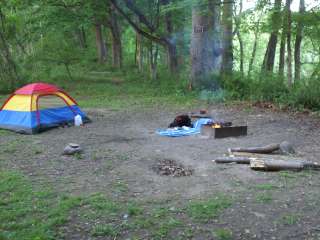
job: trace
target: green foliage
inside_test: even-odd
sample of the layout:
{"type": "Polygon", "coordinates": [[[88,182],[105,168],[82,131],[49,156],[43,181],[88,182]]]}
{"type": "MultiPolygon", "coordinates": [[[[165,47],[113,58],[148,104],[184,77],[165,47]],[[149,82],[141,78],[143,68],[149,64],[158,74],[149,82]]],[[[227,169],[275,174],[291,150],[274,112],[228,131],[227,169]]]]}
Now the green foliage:
{"type": "Polygon", "coordinates": [[[308,81],[306,80],[296,83],[290,88],[285,84],[285,80],[275,75],[265,74],[264,76],[254,75],[249,78],[243,77],[239,74],[234,74],[234,77],[223,80],[223,85],[226,92],[227,99],[234,100],[242,99],[240,100],[263,101],[274,102],[284,107],[286,106],[292,109],[300,109],[307,108],[313,110],[320,110],[320,86],[318,78],[313,78],[308,81]]]}

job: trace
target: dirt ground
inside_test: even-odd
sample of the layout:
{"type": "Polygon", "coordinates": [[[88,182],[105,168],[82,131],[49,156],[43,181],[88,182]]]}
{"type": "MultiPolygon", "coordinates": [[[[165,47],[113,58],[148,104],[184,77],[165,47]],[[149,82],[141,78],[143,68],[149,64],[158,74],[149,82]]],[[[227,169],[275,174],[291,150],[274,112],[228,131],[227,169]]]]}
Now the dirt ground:
{"type": "MultiPolygon", "coordinates": [[[[164,128],[173,120],[175,115],[184,112],[165,109],[152,110],[146,109],[123,111],[114,111],[106,109],[86,109],[92,123],[80,128],[75,127],[54,129],[38,135],[31,136],[14,134],[3,134],[0,139],[1,157],[1,167],[7,169],[17,169],[28,175],[35,184],[49,184],[58,192],[79,195],[100,192],[122,200],[131,199],[146,201],[169,201],[182,204],[192,199],[205,198],[221,193],[234,197],[234,203],[220,215],[214,224],[220,227],[227,227],[232,230],[234,239],[320,239],[320,193],[319,189],[320,181],[319,173],[314,171],[298,172],[258,172],[250,170],[247,165],[215,165],[211,160],[226,153],[228,147],[252,146],[289,141],[295,146],[297,153],[301,158],[319,162],[320,150],[319,144],[320,136],[319,120],[303,115],[293,115],[253,108],[229,107],[220,105],[210,108],[220,118],[231,121],[235,124],[246,123],[248,127],[248,136],[236,138],[206,139],[198,135],[186,137],[174,138],[160,136],[155,133],[155,129],[164,128]],[[156,162],[165,159],[172,159],[194,169],[193,175],[184,177],[161,176],[155,173],[152,168],[156,162]],[[60,155],[65,145],[71,142],[78,143],[85,149],[83,154],[70,157],[60,155]],[[258,187],[268,185],[272,186],[272,189],[258,187]]],[[[80,236],[71,231],[68,239],[90,239],[86,236],[80,236]]],[[[207,239],[199,234],[193,239],[207,239]]]]}

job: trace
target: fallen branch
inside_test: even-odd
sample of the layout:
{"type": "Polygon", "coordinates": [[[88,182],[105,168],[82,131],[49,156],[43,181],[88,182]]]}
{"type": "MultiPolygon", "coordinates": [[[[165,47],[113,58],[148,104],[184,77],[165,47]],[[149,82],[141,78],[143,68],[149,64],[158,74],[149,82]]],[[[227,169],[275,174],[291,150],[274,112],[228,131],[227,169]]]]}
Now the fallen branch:
{"type": "Polygon", "coordinates": [[[250,164],[251,169],[256,170],[270,171],[291,170],[296,170],[311,169],[316,170],[316,169],[320,170],[320,164],[313,162],[305,160],[295,159],[284,159],[283,156],[277,156],[280,158],[276,159],[273,159],[268,156],[269,157],[249,157],[243,156],[245,157],[220,157],[213,160],[212,161],[219,164],[228,163],[246,164],[250,164]]]}
{"type": "Polygon", "coordinates": [[[217,158],[213,160],[212,161],[216,163],[229,163],[246,164],[250,164],[250,161],[254,158],[246,157],[219,157],[221,158],[217,158]]]}
{"type": "Polygon", "coordinates": [[[279,144],[271,144],[264,146],[255,147],[241,148],[232,148],[228,149],[229,153],[236,152],[258,153],[264,154],[268,154],[272,153],[276,151],[280,151],[282,153],[287,154],[291,154],[295,153],[295,151],[292,145],[288,142],[284,141],[279,144]]]}
{"type": "Polygon", "coordinates": [[[288,161],[282,160],[262,159],[253,159],[250,161],[250,165],[251,169],[256,170],[270,171],[291,170],[298,170],[296,171],[307,169],[320,169],[320,165],[318,163],[302,160],[292,160],[288,161]]]}

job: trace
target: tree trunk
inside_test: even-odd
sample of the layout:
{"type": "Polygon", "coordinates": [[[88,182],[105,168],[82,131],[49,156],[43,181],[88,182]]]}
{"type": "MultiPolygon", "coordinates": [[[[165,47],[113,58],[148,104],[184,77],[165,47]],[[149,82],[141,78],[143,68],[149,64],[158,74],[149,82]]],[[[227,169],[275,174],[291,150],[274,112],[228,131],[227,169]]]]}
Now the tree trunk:
{"type": "Polygon", "coordinates": [[[118,23],[118,17],[115,10],[114,6],[111,6],[110,9],[110,26],[112,37],[112,61],[113,67],[119,68],[119,70],[122,66],[122,49],[121,32],[120,27],[118,23]]]}
{"type": "Polygon", "coordinates": [[[143,72],[143,53],[144,55],[143,50],[143,40],[142,42],[143,38],[142,35],[138,33],[136,33],[136,59],[138,67],[139,72],[143,72]]]}
{"type": "Polygon", "coordinates": [[[286,0],[287,18],[287,35],[286,33],[287,39],[287,70],[288,86],[291,87],[293,82],[292,77],[292,60],[291,41],[291,11],[290,7],[291,3],[291,0],[286,0]]]}
{"type": "Polygon", "coordinates": [[[239,42],[240,50],[240,70],[242,77],[244,74],[244,46],[242,37],[240,31],[241,23],[241,19],[243,4],[242,0],[240,0],[240,9],[237,17],[236,15],[235,17],[236,33],[239,42]]]}
{"type": "Polygon", "coordinates": [[[281,0],[275,0],[274,7],[274,11],[272,15],[272,30],[267,47],[264,58],[262,68],[263,71],[268,71],[272,72],[274,67],[275,55],[277,46],[278,30],[279,30],[278,23],[280,15],[281,5],[281,0]]]}
{"type": "Polygon", "coordinates": [[[96,42],[96,43],[98,59],[99,63],[104,63],[106,61],[107,57],[106,46],[104,42],[102,32],[102,28],[101,24],[97,23],[95,24],[96,42]]]}
{"type": "Polygon", "coordinates": [[[233,64],[233,43],[232,45],[233,37],[233,18],[232,20],[233,12],[233,2],[231,1],[224,1],[223,8],[222,22],[223,30],[223,51],[222,70],[222,74],[227,75],[228,75],[232,74],[233,64]]]}
{"type": "Polygon", "coordinates": [[[86,35],[85,31],[83,27],[80,27],[76,29],[76,37],[79,43],[80,48],[83,49],[87,48],[86,35]]]}
{"type": "Polygon", "coordinates": [[[153,44],[154,43],[150,42],[149,53],[149,59],[150,73],[150,77],[153,81],[157,79],[157,70],[158,52],[158,46],[153,44]]]}
{"type": "Polygon", "coordinates": [[[168,62],[171,75],[172,74],[177,74],[178,72],[178,61],[177,48],[175,43],[171,43],[173,44],[168,45],[167,49],[168,55],[168,62]]]}
{"type": "Polygon", "coordinates": [[[279,75],[283,77],[284,75],[285,56],[285,52],[286,42],[285,43],[286,35],[286,31],[285,22],[283,25],[281,37],[280,49],[279,58],[279,75]]]}
{"type": "MultiPolygon", "coordinates": [[[[303,36],[303,22],[300,20],[298,21],[297,30],[295,42],[294,57],[295,65],[294,76],[295,82],[300,80],[301,72],[301,61],[300,56],[301,48],[301,44],[303,36]]],[[[305,4],[304,0],[300,0],[299,12],[300,16],[301,17],[305,12],[305,4]]]]}
{"type": "Polygon", "coordinates": [[[258,39],[259,27],[260,21],[260,17],[255,28],[254,37],[254,41],[251,57],[249,63],[248,72],[247,74],[249,78],[252,70],[252,69],[256,54],[258,39]]]}
{"type": "Polygon", "coordinates": [[[190,54],[191,54],[191,78],[190,87],[194,87],[199,88],[203,87],[215,90],[219,88],[219,85],[215,75],[219,75],[220,65],[219,59],[221,59],[221,55],[219,45],[221,38],[219,28],[221,23],[216,20],[220,18],[220,9],[218,1],[209,1],[209,5],[201,4],[194,5],[192,12],[192,30],[190,54]],[[211,12],[212,18],[209,17],[211,12]]]}
{"type": "MultiPolygon", "coordinates": [[[[176,40],[173,35],[174,34],[173,23],[172,15],[170,11],[166,11],[164,18],[166,31],[166,36],[168,43],[166,48],[167,52],[168,63],[171,74],[176,74],[178,71],[178,56],[177,51],[176,40]]],[[[170,4],[170,0],[161,0],[161,4],[164,6],[170,4]]]]}

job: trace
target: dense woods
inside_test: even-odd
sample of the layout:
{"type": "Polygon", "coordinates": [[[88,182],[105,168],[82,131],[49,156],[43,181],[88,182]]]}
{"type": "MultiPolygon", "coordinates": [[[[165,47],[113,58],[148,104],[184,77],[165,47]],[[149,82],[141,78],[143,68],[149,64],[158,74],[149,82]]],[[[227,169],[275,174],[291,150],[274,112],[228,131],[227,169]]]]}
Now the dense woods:
{"type": "Polygon", "coordinates": [[[126,74],[137,74],[137,79],[149,79],[150,83],[170,82],[171,86],[183,89],[182,93],[187,95],[189,91],[205,91],[207,96],[219,96],[220,100],[231,99],[239,99],[259,101],[272,101],[291,107],[301,107],[315,109],[320,109],[320,63],[319,59],[320,53],[320,7],[314,1],[296,0],[260,0],[253,3],[242,0],[231,1],[223,0],[70,0],[14,1],[8,0],[0,3],[0,87],[2,92],[8,92],[24,83],[32,81],[53,81],[58,78],[66,78],[72,81],[91,71],[120,71],[126,74]]]}

